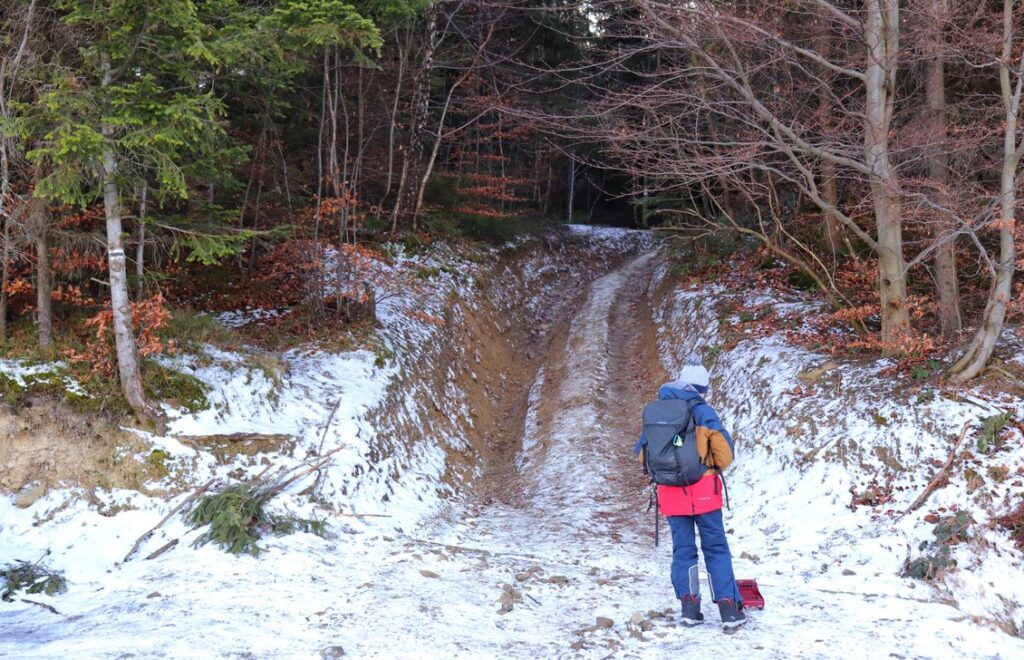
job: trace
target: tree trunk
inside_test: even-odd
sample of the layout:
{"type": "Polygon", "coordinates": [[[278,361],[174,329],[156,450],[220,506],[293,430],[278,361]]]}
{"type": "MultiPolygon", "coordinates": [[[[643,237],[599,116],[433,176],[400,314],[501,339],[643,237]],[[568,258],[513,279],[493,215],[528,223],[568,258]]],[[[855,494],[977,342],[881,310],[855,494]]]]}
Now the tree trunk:
{"type": "MultiPolygon", "coordinates": [[[[424,40],[427,45],[423,62],[416,79],[411,126],[411,133],[409,137],[408,159],[406,163],[414,178],[418,172],[423,155],[423,137],[426,132],[427,122],[429,117],[430,83],[438,41],[437,19],[438,15],[437,4],[428,9],[424,40]]],[[[419,193],[417,187],[409,186],[403,189],[400,182],[397,200],[398,209],[394,216],[399,217],[403,208],[413,208],[419,193]]]]}
{"type": "Polygon", "coordinates": [[[865,4],[866,17],[864,34],[868,51],[868,64],[866,70],[865,159],[870,172],[870,187],[877,229],[882,341],[893,351],[898,340],[910,330],[910,323],[906,292],[905,261],[903,253],[901,205],[897,175],[889,159],[888,141],[894,96],[899,26],[898,0],[868,0],[865,4]]]}
{"type": "MultiPolygon", "coordinates": [[[[133,326],[127,279],[126,260],[122,239],[123,230],[119,187],[117,181],[118,167],[115,152],[109,147],[103,154],[101,166],[102,170],[103,196],[106,226],[110,292],[118,371],[123,392],[127,401],[141,421],[155,424],[160,428],[162,419],[159,413],[146,399],[142,382],[140,361],[133,326]]],[[[102,127],[102,133],[107,140],[112,140],[114,129],[105,123],[102,127]]],[[[110,64],[104,61],[104,88],[110,84],[110,64]]]]}
{"type": "Polygon", "coordinates": [[[953,381],[964,382],[980,374],[990,359],[1004,326],[1006,310],[1011,294],[1016,255],[1014,239],[1016,196],[1015,187],[1018,166],[1024,146],[1018,144],[1017,129],[1022,91],[1024,85],[1024,62],[1016,73],[1016,83],[1012,85],[1010,68],[1013,43],[1013,0],[1004,0],[1004,18],[1003,48],[1000,66],[1000,85],[1005,114],[1005,124],[1003,162],[1000,180],[1000,258],[996,268],[995,278],[984,313],[981,325],[964,355],[952,368],[953,381]]]}
{"type": "Polygon", "coordinates": [[[0,248],[0,259],[2,259],[2,280],[0,280],[0,343],[6,344],[8,335],[7,320],[7,314],[8,300],[7,289],[9,277],[10,244],[10,227],[12,220],[12,215],[8,207],[10,184],[10,172],[7,140],[5,135],[0,135],[0,219],[3,223],[3,244],[0,248]]]}
{"type": "MultiPolygon", "coordinates": [[[[10,273],[9,269],[12,214],[9,206],[11,187],[10,171],[11,149],[6,126],[0,132],[0,218],[3,222],[3,245],[0,250],[2,277],[0,281],[0,342],[6,343],[8,337],[7,316],[8,301],[7,288],[10,273]]],[[[10,94],[9,89],[13,87],[23,58],[27,50],[29,37],[32,32],[33,21],[37,0],[31,0],[25,10],[22,33],[19,46],[13,58],[9,60],[4,58],[0,66],[0,123],[6,124],[11,120],[8,102],[10,94]]]]}
{"type": "Polygon", "coordinates": [[[148,185],[144,183],[140,192],[140,196],[138,218],[138,240],[136,248],[136,276],[137,280],[136,289],[136,300],[139,301],[143,300],[145,290],[144,275],[144,258],[145,252],[146,230],[145,220],[146,214],[148,185]]]}
{"type": "Polygon", "coordinates": [[[401,91],[406,62],[406,50],[402,49],[397,30],[395,36],[396,47],[398,52],[398,68],[394,94],[391,107],[388,126],[386,180],[383,193],[379,202],[377,214],[379,218],[391,191],[393,181],[394,167],[395,135],[398,118],[398,109],[401,96],[401,91]]]}
{"type": "Polygon", "coordinates": [[[411,225],[414,232],[417,227],[418,217],[421,210],[426,188],[433,170],[441,145],[445,137],[444,128],[453,97],[457,89],[468,77],[470,69],[466,70],[452,85],[447,94],[441,109],[436,136],[430,154],[419,183],[415,200],[411,215],[411,225]]]}
{"type": "Polygon", "coordinates": [[[400,202],[401,198],[401,191],[405,188],[409,167],[408,153],[403,153],[402,164],[399,180],[399,194],[393,207],[391,212],[390,223],[390,232],[393,237],[397,234],[401,206],[400,202]]]}
{"type": "Polygon", "coordinates": [[[106,226],[112,311],[119,376],[126,400],[142,421],[156,421],[159,416],[146,399],[142,383],[140,361],[133,331],[132,314],[129,300],[125,254],[122,241],[122,220],[118,185],[115,179],[117,172],[116,156],[110,150],[103,156],[103,192],[106,226]]]}
{"type": "MultiPolygon", "coordinates": [[[[48,232],[49,228],[49,216],[46,201],[33,195],[29,203],[29,216],[33,234],[36,254],[37,330],[39,348],[46,352],[53,348],[53,322],[52,305],[53,277],[50,264],[48,232]]],[[[39,173],[37,168],[36,177],[37,182],[39,173]]]]}
{"type": "MultiPolygon", "coordinates": [[[[947,0],[934,0],[932,8],[935,13],[931,43],[935,44],[926,64],[926,105],[928,133],[932,142],[928,159],[929,175],[935,187],[938,207],[947,208],[949,204],[948,126],[947,121],[944,66],[945,54],[941,45],[941,26],[940,17],[944,16],[947,0]]],[[[943,238],[950,228],[947,216],[940,215],[935,225],[934,238],[943,242],[937,249],[933,258],[941,334],[945,336],[952,336],[960,332],[962,325],[954,240],[943,238]]]]}
{"type": "MultiPolygon", "coordinates": [[[[819,164],[821,182],[821,195],[829,208],[822,209],[823,235],[826,247],[835,255],[854,252],[840,220],[833,209],[838,208],[839,201],[836,166],[830,159],[820,159],[819,164]]],[[[828,86],[830,80],[828,67],[820,66],[817,71],[819,76],[817,116],[823,133],[831,128],[833,109],[830,96],[831,90],[828,86]]],[[[827,14],[821,9],[815,19],[815,34],[816,50],[827,60],[831,59],[832,43],[827,14]]]]}
{"type": "Polygon", "coordinates": [[[566,221],[572,223],[573,216],[574,199],[576,175],[576,160],[570,156],[569,159],[569,165],[567,185],[567,198],[566,221]]]}
{"type": "Polygon", "coordinates": [[[4,219],[3,238],[3,245],[0,249],[2,253],[2,280],[0,280],[0,343],[6,344],[8,337],[7,316],[8,302],[7,287],[9,282],[10,240],[10,229],[11,219],[9,215],[4,219]]]}
{"type": "Polygon", "coordinates": [[[841,220],[837,217],[833,209],[838,207],[839,199],[835,164],[828,160],[823,159],[820,164],[820,168],[822,183],[822,196],[829,208],[823,209],[824,235],[826,246],[835,254],[852,254],[853,250],[849,238],[844,230],[841,220]]]}

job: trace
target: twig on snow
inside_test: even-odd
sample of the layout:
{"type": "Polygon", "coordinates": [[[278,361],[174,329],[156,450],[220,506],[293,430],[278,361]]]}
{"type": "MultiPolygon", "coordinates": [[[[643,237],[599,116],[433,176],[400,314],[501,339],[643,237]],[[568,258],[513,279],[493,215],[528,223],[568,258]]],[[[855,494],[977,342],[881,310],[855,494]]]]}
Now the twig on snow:
{"type": "Polygon", "coordinates": [[[335,515],[343,517],[364,518],[390,518],[393,516],[386,514],[360,514],[356,513],[334,512],[334,516],[335,515]]]}
{"type": "MultiPolygon", "coordinates": [[[[332,456],[346,447],[342,446],[334,449],[324,454],[320,455],[320,459],[311,465],[306,469],[279,483],[267,491],[266,495],[268,499],[281,492],[298,480],[326,466],[332,460],[332,456]]],[[[296,469],[303,466],[299,465],[296,469]]]]}
{"type": "Polygon", "coordinates": [[[932,478],[927,485],[925,489],[903,514],[906,515],[920,508],[925,502],[931,494],[941,486],[948,482],[949,473],[959,453],[959,450],[966,436],[971,423],[970,421],[964,423],[963,428],[943,466],[932,478]]]}
{"type": "Polygon", "coordinates": [[[158,557],[178,545],[179,539],[175,538],[164,545],[152,553],[145,557],[145,560],[152,560],[158,557]]]}
{"type": "Polygon", "coordinates": [[[23,602],[36,605],[45,609],[56,615],[60,615],[59,611],[50,605],[33,600],[25,598],[19,599],[23,602]]]}
{"type": "Polygon", "coordinates": [[[200,487],[176,506],[156,525],[137,539],[135,543],[120,563],[122,565],[131,559],[131,558],[139,549],[142,544],[146,541],[175,514],[185,507],[186,505],[195,500],[213,485],[218,479],[212,479],[200,487]]]}
{"type": "Polygon", "coordinates": [[[332,424],[334,417],[340,406],[341,399],[340,397],[334,405],[324,428],[322,434],[318,450],[318,454],[322,453],[324,443],[328,432],[332,424]]]}
{"type": "MultiPolygon", "coordinates": [[[[339,397],[332,409],[322,433],[321,439],[318,447],[317,454],[322,455],[325,440],[334,418],[340,406],[342,399],[339,397]]],[[[318,472],[317,477],[311,488],[311,493],[316,493],[320,485],[323,474],[322,472],[318,472]]]]}

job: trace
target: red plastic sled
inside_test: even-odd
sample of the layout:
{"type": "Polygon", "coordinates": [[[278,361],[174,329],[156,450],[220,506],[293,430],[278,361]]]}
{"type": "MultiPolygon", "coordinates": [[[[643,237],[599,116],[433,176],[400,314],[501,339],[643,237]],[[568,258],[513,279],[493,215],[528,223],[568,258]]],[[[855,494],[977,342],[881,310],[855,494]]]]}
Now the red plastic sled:
{"type": "Polygon", "coordinates": [[[748,608],[763,609],[765,606],[764,598],[759,589],[756,580],[752,579],[737,580],[737,584],[743,601],[743,607],[748,608]]]}

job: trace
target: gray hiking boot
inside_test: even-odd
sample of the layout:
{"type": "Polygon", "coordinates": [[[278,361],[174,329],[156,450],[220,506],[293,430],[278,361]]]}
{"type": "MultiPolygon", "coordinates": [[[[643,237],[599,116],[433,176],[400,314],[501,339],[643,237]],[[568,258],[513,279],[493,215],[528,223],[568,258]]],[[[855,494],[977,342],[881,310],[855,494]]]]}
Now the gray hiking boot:
{"type": "Polygon", "coordinates": [[[681,623],[685,626],[690,627],[698,625],[703,623],[704,617],[700,610],[700,598],[688,594],[681,599],[681,623]]]}
{"type": "Polygon", "coordinates": [[[731,633],[747,622],[747,618],[744,612],[742,603],[737,603],[730,599],[721,599],[718,603],[723,629],[727,633],[731,633]]]}

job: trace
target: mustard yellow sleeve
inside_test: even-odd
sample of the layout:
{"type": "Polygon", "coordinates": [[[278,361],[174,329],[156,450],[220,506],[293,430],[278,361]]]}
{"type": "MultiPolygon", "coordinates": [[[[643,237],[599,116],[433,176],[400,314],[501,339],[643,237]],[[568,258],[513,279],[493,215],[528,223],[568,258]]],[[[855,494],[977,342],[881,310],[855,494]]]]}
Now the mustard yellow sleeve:
{"type": "Polygon", "coordinates": [[[697,448],[700,458],[706,465],[722,470],[726,469],[733,461],[733,453],[727,440],[721,432],[701,426],[696,426],[696,432],[697,448]]]}

